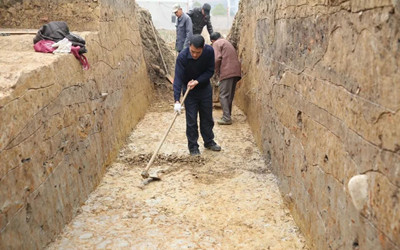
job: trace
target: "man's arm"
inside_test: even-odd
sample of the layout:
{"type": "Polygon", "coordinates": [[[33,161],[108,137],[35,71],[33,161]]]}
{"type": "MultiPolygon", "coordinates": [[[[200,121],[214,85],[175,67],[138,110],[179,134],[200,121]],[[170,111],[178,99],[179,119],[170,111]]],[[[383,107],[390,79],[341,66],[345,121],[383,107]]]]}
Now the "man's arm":
{"type": "Polygon", "coordinates": [[[215,41],[213,45],[215,56],[215,73],[218,77],[220,73],[220,69],[222,58],[222,47],[220,43],[216,42],[215,41]]]}
{"type": "Polygon", "coordinates": [[[206,24],[207,25],[207,29],[209,33],[210,36],[213,32],[213,28],[211,23],[211,19],[210,16],[208,16],[206,24]]]}
{"type": "Polygon", "coordinates": [[[192,21],[190,17],[189,16],[186,20],[185,25],[186,36],[184,44],[184,48],[189,47],[190,39],[193,35],[193,30],[192,21]]]}
{"type": "Polygon", "coordinates": [[[209,83],[209,79],[213,76],[214,72],[215,65],[214,50],[208,45],[204,45],[210,47],[208,51],[207,59],[206,59],[208,63],[207,68],[196,80],[198,81],[200,85],[208,84],[209,83]]]}
{"type": "Polygon", "coordinates": [[[176,61],[175,70],[175,75],[173,85],[174,94],[174,98],[175,102],[180,101],[180,99],[182,88],[184,76],[184,56],[179,56],[182,54],[179,54],[176,61]]]}
{"type": "Polygon", "coordinates": [[[194,11],[193,10],[189,10],[189,12],[187,12],[187,14],[191,19],[193,17],[194,11]]]}

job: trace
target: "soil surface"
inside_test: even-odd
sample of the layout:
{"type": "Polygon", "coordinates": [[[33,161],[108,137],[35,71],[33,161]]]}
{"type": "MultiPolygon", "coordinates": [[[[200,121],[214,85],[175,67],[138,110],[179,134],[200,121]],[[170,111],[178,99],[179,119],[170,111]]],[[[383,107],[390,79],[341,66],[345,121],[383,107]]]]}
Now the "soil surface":
{"type": "MultiPolygon", "coordinates": [[[[192,157],[188,153],[185,132],[185,115],[179,115],[149,172],[151,176],[158,174],[162,181],[145,182],[141,177],[141,173],[161,140],[173,118],[172,93],[165,95],[158,93],[154,103],[144,118],[133,131],[126,145],[120,152],[119,158],[108,169],[102,181],[83,206],[79,215],[65,227],[64,232],[47,249],[183,249],[187,248],[202,249],[308,249],[304,238],[295,224],[279,193],[275,176],[271,174],[256,145],[244,114],[234,106],[233,124],[229,126],[214,125],[215,141],[222,146],[222,152],[213,152],[200,147],[201,156],[192,157]]],[[[219,118],[222,113],[220,109],[214,109],[214,119],[219,118]]],[[[201,136],[198,143],[202,145],[201,136]]]]}

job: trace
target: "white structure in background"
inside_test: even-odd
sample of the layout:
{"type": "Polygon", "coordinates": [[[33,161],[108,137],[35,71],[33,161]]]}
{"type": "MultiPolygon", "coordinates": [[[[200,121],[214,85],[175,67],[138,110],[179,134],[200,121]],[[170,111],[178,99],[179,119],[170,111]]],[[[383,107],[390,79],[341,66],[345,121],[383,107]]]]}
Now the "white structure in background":
{"type": "Polygon", "coordinates": [[[175,23],[172,21],[175,21],[175,15],[172,11],[174,4],[180,4],[182,8],[185,13],[192,8],[193,2],[192,0],[136,0],[140,7],[147,9],[151,14],[154,25],[157,29],[161,29],[174,30],[175,28],[175,23]]]}
{"type": "Polygon", "coordinates": [[[229,30],[232,24],[234,17],[235,16],[230,13],[232,9],[236,13],[238,6],[239,0],[136,0],[140,7],[147,9],[151,13],[154,26],[159,29],[175,30],[175,16],[173,12],[172,14],[172,9],[175,4],[180,4],[184,12],[186,13],[193,8],[193,4],[197,2],[201,4],[208,3],[214,8],[217,4],[222,3],[226,1],[227,12],[227,16],[211,16],[211,22],[213,26],[215,31],[225,31],[229,30]]]}

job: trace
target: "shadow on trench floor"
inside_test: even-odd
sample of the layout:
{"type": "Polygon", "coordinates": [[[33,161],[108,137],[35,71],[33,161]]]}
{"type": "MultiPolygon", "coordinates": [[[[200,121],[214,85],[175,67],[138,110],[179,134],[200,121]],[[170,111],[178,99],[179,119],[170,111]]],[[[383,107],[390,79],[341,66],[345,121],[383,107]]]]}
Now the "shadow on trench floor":
{"type": "MultiPolygon", "coordinates": [[[[118,158],[108,169],[102,181],[83,206],[79,215],[72,220],[54,242],[49,245],[48,249],[182,249],[186,248],[203,249],[308,249],[304,239],[283,202],[278,189],[276,177],[271,174],[256,145],[244,114],[235,106],[233,112],[233,124],[229,126],[214,125],[215,141],[221,145],[223,151],[215,152],[200,148],[201,156],[192,157],[188,154],[185,130],[185,115],[178,116],[160,151],[158,156],[149,171],[150,175],[158,173],[162,179],[144,186],[141,173],[163,136],[174,116],[172,102],[169,97],[156,97],[157,102],[152,105],[143,120],[139,123],[131,134],[126,145],[121,150],[118,158]]],[[[214,109],[214,120],[222,115],[221,109],[214,109]]],[[[199,145],[203,144],[200,136],[199,145]]]]}

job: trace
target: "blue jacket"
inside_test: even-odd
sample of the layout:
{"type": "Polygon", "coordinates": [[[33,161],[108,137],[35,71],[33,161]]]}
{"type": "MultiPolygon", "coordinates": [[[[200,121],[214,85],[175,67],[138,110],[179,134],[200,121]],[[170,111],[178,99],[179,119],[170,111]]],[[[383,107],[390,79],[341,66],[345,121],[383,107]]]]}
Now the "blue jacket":
{"type": "Polygon", "coordinates": [[[181,18],[180,16],[177,20],[176,27],[176,43],[175,48],[178,52],[187,47],[189,47],[189,40],[192,35],[193,35],[192,24],[191,18],[186,14],[182,12],[181,18]]]}
{"type": "Polygon", "coordinates": [[[200,83],[193,88],[190,92],[194,94],[199,90],[204,88],[210,85],[210,79],[214,73],[215,61],[213,48],[209,45],[205,44],[202,53],[198,59],[196,60],[193,59],[190,53],[189,48],[186,48],[180,52],[176,60],[175,71],[175,76],[173,85],[174,93],[174,100],[179,102],[182,91],[186,92],[188,82],[192,80],[196,80],[200,83]]]}

